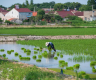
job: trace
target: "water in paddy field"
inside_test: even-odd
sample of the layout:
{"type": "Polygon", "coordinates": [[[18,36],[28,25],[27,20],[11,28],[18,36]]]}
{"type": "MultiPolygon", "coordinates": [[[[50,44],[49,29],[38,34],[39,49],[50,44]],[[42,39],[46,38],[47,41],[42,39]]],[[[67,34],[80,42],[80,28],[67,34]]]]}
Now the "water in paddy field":
{"type": "MultiPolygon", "coordinates": [[[[80,64],[80,67],[78,71],[85,71],[87,73],[93,74],[92,69],[92,67],[90,67],[90,61],[87,61],[77,62],[67,60],[71,57],[74,57],[70,55],[65,55],[64,53],[63,58],[60,58],[60,55],[56,61],[54,58],[56,56],[57,56],[55,51],[55,54],[53,54],[54,52],[52,49],[51,53],[51,57],[50,58],[46,58],[42,57],[41,62],[35,62],[37,61],[33,59],[32,56],[35,55],[38,57],[38,55],[42,54],[45,50],[46,51],[48,52],[48,50],[44,48],[42,51],[43,52],[39,52],[38,50],[38,54],[34,54],[35,49],[34,51],[35,46],[27,45],[16,44],[15,42],[0,42],[0,49],[4,49],[5,51],[4,52],[0,52],[0,55],[6,54],[6,57],[10,60],[14,60],[12,59],[17,60],[20,62],[26,63],[38,66],[38,67],[53,68],[61,68],[59,66],[59,62],[57,61],[61,60],[65,60],[63,61],[68,62],[68,65],[69,67],[75,65],[76,64],[80,64]],[[17,58],[14,54],[16,53],[14,52],[18,52],[19,55],[22,55],[22,57],[28,57],[32,58],[28,61],[20,60],[18,55],[17,58]],[[26,52],[25,54],[23,50],[20,49],[23,48],[31,50],[31,54],[29,55],[26,54],[26,52]],[[9,50],[13,50],[15,51],[10,54],[7,54],[8,49],[9,50]]],[[[57,52],[60,52],[58,49],[57,52]]],[[[96,66],[95,67],[96,69],[96,66]]]]}

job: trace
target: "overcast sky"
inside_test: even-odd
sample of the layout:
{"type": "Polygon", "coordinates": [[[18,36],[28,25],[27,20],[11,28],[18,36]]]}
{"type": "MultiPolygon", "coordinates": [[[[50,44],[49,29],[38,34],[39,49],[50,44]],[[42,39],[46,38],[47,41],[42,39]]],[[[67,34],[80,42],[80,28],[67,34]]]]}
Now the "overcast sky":
{"type": "MultiPolygon", "coordinates": [[[[89,0],[33,0],[35,4],[36,3],[40,3],[47,2],[56,1],[54,2],[59,3],[72,2],[78,2],[82,4],[87,4],[87,1],[89,0]]],[[[2,5],[6,7],[10,7],[12,5],[16,3],[20,3],[21,4],[27,0],[0,0],[0,5],[2,5]]],[[[29,2],[31,1],[29,0],[28,0],[29,2]]]]}

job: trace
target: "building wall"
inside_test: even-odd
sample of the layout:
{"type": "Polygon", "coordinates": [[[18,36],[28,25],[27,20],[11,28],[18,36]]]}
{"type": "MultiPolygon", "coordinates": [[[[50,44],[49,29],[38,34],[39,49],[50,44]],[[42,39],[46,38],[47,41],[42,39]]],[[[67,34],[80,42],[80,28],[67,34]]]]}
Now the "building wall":
{"type": "Polygon", "coordinates": [[[5,21],[5,17],[1,12],[0,14],[0,18],[4,21],[5,21]]]}
{"type": "MultiPolygon", "coordinates": [[[[84,20],[87,21],[92,21],[92,11],[84,11],[84,20]]],[[[94,17],[93,20],[96,20],[96,16],[95,18],[96,14],[96,10],[94,13],[94,17]]]]}
{"type": "Polygon", "coordinates": [[[19,19],[19,12],[13,8],[12,10],[8,12],[5,16],[8,21],[10,18],[15,18],[19,19]]]}
{"type": "Polygon", "coordinates": [[[28,19],[28,18],[32,16],[32,12],[20,12],[19,15],[19,19],[22,20],[28,19]]]}

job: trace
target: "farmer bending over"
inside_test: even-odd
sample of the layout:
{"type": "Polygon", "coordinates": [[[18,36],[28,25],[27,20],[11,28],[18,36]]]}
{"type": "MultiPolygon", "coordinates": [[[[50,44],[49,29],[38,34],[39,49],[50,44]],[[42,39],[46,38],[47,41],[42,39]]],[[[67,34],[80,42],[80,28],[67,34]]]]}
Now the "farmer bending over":
{"type": "Polygon", "coordinates": [[[48,47],[49,51],[52,49],[56,52],[56,50],[53,43],[51,42],[47,42],[44,44],[48,47]]]}

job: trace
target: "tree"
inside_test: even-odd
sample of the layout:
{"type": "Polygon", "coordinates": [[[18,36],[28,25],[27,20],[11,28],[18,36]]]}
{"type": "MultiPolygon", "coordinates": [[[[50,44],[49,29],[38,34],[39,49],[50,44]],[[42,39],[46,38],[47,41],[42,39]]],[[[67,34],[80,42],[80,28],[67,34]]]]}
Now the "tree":
{"type": "Polygon", "coordinates": [[[40,18],[43,19],[45,14],[45,11],[43,10],[38,10],[38,15],[39,15],[43,16],[40,18]]]}
{"type": "Polygon", "coordinates": [[[10,6],[11,10],[12,9],[16,6],[14,5],[19,5],[19,8],[22,8],[22,4],[18,3],[15,4],[10,6]]]}
{"type": "Polygon", "coordinates": [[[27,7],[26,6],[23,2],[22,7],[23,8],[27,7]]]}
{"type": "Polygon", "coordinates": [[[96,0],[88,0],[87,3],[88,6],[94,5],[94,9],[96,9],[96,0]]]}
{"type": "Polygon", "coordinates": [[[2,22],[2,19],[0,17],[0,22],[2,22]]]}
{"type": "Polygon", "coordinates": [[[54,10],[58,10],[59,11],[63,9],[64,8],[63,5],[64,4],[58,3],[54,5],[54,10]]]}
{"type": "Polygon", "coordinates": [[[49,24],[49,20],[51,19],[51,16],[47,14],[43,17],[48,21],[49,24]]]}
{"type": "Polygon", "coordinates": [[[28,0],[26,0],[26,6],[29,6],[29,4],[28,0]]]}
{"type": "Polygon", "coordinates": [[[31,0],[30,5],[33,5],[33,0],[31,0]]]}
{"type": "Polygon", "coordinates": [[[79,9],[79,11],[91,11],[92,9],[92,7],[87,5],[82,5],[79,9]]]}
{"type": "Polygon", "coordinates": [[[61,16],[57,15],[55,15],[55,19],[58,21],[62,21],[63,19],[61,16]]]}

